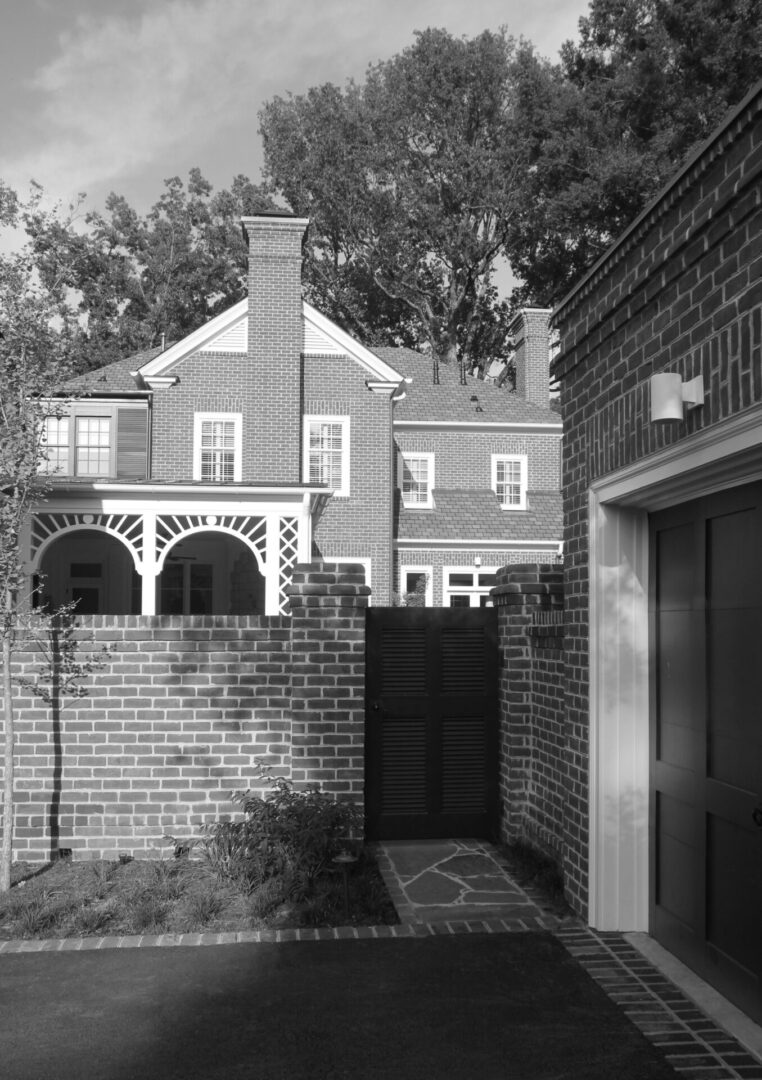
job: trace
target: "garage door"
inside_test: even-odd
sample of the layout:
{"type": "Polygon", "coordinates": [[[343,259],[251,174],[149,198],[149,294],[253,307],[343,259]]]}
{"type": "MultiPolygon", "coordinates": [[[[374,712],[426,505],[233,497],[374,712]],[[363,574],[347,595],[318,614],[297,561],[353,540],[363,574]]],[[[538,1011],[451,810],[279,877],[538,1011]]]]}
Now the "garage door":
{"type": "Polygon", "coordinates": [[[498,775],[497,734],[497,614],[494,608],[369,608],[366,616],[366,834],[373,839],[394,839],[450,837],[494,837],[497,823],[498,775]]]}
{"type": "Polygon", "coordinates": [[[651,932],[661,943],[758,1020],[762,1022],[762,484],[734,489],[651,516],[652,615],[651,932]]]}

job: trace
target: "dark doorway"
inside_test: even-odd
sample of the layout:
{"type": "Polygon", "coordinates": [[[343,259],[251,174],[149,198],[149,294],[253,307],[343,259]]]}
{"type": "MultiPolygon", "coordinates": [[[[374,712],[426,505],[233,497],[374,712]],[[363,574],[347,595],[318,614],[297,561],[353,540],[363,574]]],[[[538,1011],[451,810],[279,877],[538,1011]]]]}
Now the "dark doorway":
{"type": "Polygon", "coordinates": [[[494,609],[370,608],[367,615],[366,718],[366,827],[369,838],[383,839],[454,837],[492,837],[496,832],[498,805],[497,700],[497,614],[494,609]]]}
{"type": "Polygon", "coordinates": [[[762,485],[755,483],[654,514],[651,519],[652,607],[651,929],[657,939],[760,1022],[762,1016],[762,655],[762,485]]]}

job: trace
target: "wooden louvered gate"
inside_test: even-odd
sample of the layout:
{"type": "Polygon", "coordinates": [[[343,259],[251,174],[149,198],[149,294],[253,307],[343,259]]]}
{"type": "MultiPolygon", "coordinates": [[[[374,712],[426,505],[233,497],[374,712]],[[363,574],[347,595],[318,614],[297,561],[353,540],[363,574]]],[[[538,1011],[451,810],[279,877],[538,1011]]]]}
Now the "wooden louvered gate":
{"type": "Polygon", "coordinates": [[[369,608],[366,616],[366,828],[369,839],[468,837],[492,837],[496,834],[498,805],[497,702],[497,616],[493,608],[369,608]]]}

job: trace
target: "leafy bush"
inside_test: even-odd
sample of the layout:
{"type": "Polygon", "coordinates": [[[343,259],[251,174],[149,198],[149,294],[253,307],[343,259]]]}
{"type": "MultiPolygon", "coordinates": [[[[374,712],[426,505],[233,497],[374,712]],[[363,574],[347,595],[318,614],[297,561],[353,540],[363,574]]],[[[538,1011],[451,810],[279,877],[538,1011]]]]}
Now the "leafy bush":
{"type": "MultiPolygon", "coordinates": [[[[340,851],[352,848],[360,831],[360,815],[356,804],[336,801],[314,784],[297,791],[292,782],[281,776],[271,780],[271,789],[263,796],[249,790],[234,794],[233,799],[245,815],[242,821],[215,823],[206,827],[199,845],[200,852],[219,876],[233,881],[253,891],[272,879],[279,879],[281,897],[300,901],[313,889],[315,881],[340,851]]],[[[262,767],[259,775],[269,779],[269,769],[262,767]]]]}

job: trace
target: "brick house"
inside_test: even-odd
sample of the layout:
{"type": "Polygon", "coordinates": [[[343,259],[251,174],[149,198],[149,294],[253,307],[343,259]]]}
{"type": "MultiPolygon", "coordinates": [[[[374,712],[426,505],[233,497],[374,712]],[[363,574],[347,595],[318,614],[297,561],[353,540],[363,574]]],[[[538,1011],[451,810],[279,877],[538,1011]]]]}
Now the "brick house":
{"type": "Polygon", "coordinates": [[[647,931],[757,1019],[762,1019],[762,828],[762,728],[758,716],[762,691],[762,204],[762,88],[760,83],[563,300],[552,316],[562,346],[552,368],[560,383],[565,432],[563,471],[565,534],[565,715],[563,839],[568,890],[578,909],[600,930],[647,931]]]}
{"type": "Polygon", "coordinates": [[[374,603],[388,605],[401,597],[436,605],[486,604],[497,568],[507,562],[554,558],[560,549],[560,416],[549,408],[548,311],[520,312],[513,327],[518,377],[515,395],[441,366],[436,381],[432,361],[405,349],[367,349],[301,299],[301,246],[307,220],[284,215],[263,215],[242,220],[250,249],[248,297],[165,351],[134,356],[74,380],[66,415],[48,420],[47,442],[54,489],[32,517],[28,538],[31,572],[43,575],[45,594],[56,603],[77,600],[79,614],[276,614],[285,612],[293,567],[319,557],[331,563],[362,563],[374,603]]]}

